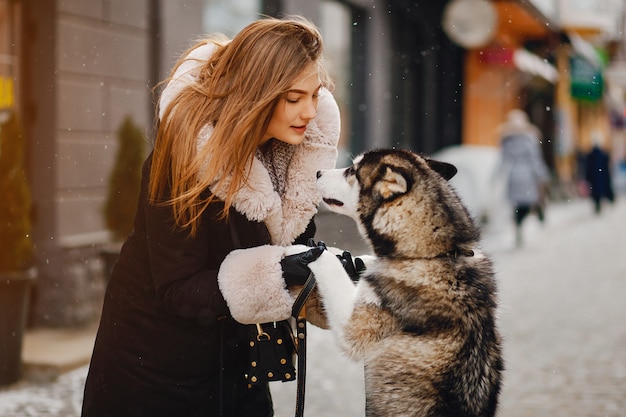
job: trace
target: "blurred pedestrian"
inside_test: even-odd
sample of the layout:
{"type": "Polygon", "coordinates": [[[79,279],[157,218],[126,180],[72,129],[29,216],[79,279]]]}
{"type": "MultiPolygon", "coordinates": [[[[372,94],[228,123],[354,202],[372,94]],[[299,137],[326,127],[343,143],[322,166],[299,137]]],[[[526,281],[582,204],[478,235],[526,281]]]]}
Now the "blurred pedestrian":
{"type": "Polygon", "coordinates": [[[589,186],[590,196],[593,202],[595,213],[599,214],[601,211],[601,201],[604,199],[614,203],[614,193],[612,183],[610,168],[610,156],[602,147],[603,142],[601,132],[595,130],[592,134],[592,149],[586,154],[585,161],[585,178],[589,186]]]}
{"type": "Polygon", "coordinates": [[[522,240],[521,226],[525,218],[532,212],[536,213],[540,221],[544,222],[544,203],[546,190],[549,179],[549,172],[543,157],[540,144],[541,135],[539,129],[530,122],[526,113],[518,109],[513,109],[508,113],[506,122],[499,127],[499,131],[501,150],[501,159],[498,173],[505,175],[507,197],[513,208],[513,213],[516,230],[516,243],[521,246],[522,240]]]}
{"type": "Polygon", "coordinates": [[[316,171],[335,167],[340,124],[338,107],[329,90],[332,86],[322,62],[323,41],[317,28],[303,18],[280,19],[268,18],[252,22],[231,40],[211,38],[199,42],[179,60],[161,96],[158,109],[159,123],[154,148],[143,166],[141,191],[133,231],[125,241],[109,282],[84,393],[82,417],[184,417],[199,416],[268,417],[274,414],[268,382],[251,383],[244,378],[250,365],[248,333],[251,324],[288,320],[298,289],[310,275],[307,264],[322,253],[319,247],[286,256],[286,248],[295,242],[305,244],[315,233],[314,217],[321,197],[316,186],[316,171]]]}

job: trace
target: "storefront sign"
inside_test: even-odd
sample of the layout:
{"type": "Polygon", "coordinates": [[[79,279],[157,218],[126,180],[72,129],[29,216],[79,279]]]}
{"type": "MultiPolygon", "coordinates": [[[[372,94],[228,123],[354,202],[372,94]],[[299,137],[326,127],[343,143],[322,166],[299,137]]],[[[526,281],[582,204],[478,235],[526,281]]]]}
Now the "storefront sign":
{"type": "Polygon", "coordinates": [[[588,60],[577,55],[570,58],[571,88],[571,96],[575,99],[594,102],[600,100],[603,94],[604,84],[602,72],[602,68],[591,64],[588,60]]]}
{"type": "Polygon", "coordinates": [[[13,108],[15,103],[14,94],[14,82],[13,78],[9,77],[4,77],[0,76],[0,109],[4,109],[13,108]]]}
{"type": "Polygon", "coordinates": [[[479,59],[483,63],[491,65],[506,66],[514,66],[514,54],[515,50],[511,48],[507,47],[497,46],[493,46],[485,48],[480,51],[479,59]]]}

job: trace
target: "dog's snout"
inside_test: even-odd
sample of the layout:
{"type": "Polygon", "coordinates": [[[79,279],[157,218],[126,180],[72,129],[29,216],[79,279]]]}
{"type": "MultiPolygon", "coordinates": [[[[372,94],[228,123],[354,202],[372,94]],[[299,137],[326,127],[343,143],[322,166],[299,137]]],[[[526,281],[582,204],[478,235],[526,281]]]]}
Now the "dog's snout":
{"type": "Polygon", "coordinates": [[[321,171],[317,171],[316,176],[317,180],[318,179],[322,176],[322,171],[320,170],[321,171]]]}

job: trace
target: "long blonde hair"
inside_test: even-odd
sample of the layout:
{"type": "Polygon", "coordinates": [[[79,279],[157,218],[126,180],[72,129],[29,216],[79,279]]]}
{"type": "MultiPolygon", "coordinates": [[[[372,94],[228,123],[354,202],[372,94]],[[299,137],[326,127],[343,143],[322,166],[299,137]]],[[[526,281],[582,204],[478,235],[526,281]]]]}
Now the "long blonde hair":
{"type": "MultiPolygon", "coordinates": [[[[182,89],[165,110],[157,132],[150,175],[149,197],[152,203],[171,204],[177,227],[189,228],[190,236],[196,235],[200,217],[209,204],[218,201],[215,190],[224,190],[222,217],[227,217],[236,193],[247,181],[246,175],[253,160],[255,152],[265,134],[274,110],[281,96],[289,90],[295,80],[308,65],[317,62],[322,85],[331,89],[332,84],[322,65],[323,41],[317,28],[307,20],[297,17],[285,19],[268,18],[253,22],[240,31],[229,43],[213,38],[202,40],[186,53],[211,41],[219,47],[201,68],[195,83],[182,89]],[[202,148],[197,150],[198,137],[205,126],[214,126],[210,138],[202,148]]],[[[177,68],[185,61],[185,53],[173,69],[169,82],[177,68]]]]}

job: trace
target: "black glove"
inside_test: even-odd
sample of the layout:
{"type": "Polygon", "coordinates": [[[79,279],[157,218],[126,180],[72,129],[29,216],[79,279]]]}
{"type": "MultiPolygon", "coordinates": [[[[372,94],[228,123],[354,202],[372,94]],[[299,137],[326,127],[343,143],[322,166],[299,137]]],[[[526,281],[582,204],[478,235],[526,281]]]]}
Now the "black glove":
{"type": "Polygon", "coordinates": [[[328,249],[323,241],[318,241],[316,244],[314,240],[315,239],[309,238],[307,242],[307,246],[312,247],[319,247],[323,249],[324,250],[328,249]]]}
{"type": "Polygon", "coordinates": [[[295,286],[302,285],[305,283],[311,272],[307,265],[311,262],[315,261],[322,254],[324,250],[321,246],[315,246],[305,252],[289,255],[282,259],[280,262],[283,272],[283,276],[288,287],[289,286],[295,286]]]}
{"type": "Polygon", "coordinates": [[[345,251],[341,255],[337,255],[337,258],[341,261],[342,265],[349,276],[353,282],[359,281],[360,273],[362,272],[367,268],[361,258],[352,258],[351,252],[345,251]]]}

